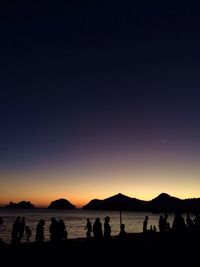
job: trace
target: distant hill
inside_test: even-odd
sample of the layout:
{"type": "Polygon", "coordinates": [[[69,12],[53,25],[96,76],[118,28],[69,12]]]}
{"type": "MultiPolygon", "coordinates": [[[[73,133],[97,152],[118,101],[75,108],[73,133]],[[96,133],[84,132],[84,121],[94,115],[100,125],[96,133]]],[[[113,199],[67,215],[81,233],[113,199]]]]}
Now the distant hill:
{"type": "Polygon", "coordinates": [[[13,203],[12,200],[9,204],[4,207],[4,208],[9,209],[35,209],[35,206],[29,201],[22,201],[18,203],[13,203]]]}
{"type": "Polygon", "coordinates": [[[156,213],[165,212],[190,212],[194,213],[196,212],[200,212],[200,198],[192,199],[188,199],[182,200],[178,198],[169,195],[165,193],[162,193],[158,196],[150,201],[139,200],[139,199],[129,197],[120,193],[114,196],[101,200],[95,199],[90,201],[90,202],[81,208],[88,210],[116,210],[139,211],[147,211],[156,213]]]}
{"type": "Polygon", "coordinates": [[[165,193],[163,193],[161,194],[152,200],[150,202],[150,207],[152,212],[172,212],[181,211],[182,204],[182,200],[178,198],[174,197],[171,196],[165,193]]]}
{"type": "Polygon", "coordinates": [[[83,206],[83,209],[95,210],[118,210],[122,209],[123,210],[127,210],[146,211],[148,207],[148,203],[147,201],[139,200],[135,198],[131,198],[120,193],[118,194],[113,196],[105,199],[103,200],[94,200],[90,201],[87,205],[83,206]]]}
{"type": "Polygon", "coordinates": [[[76,209],[75,205],[71,204],[68,200],[64,199],[57,199],[59,200],[52,201],[48,208],[49,209],[68,209],[73,210],[71,209],[76,209]]]}

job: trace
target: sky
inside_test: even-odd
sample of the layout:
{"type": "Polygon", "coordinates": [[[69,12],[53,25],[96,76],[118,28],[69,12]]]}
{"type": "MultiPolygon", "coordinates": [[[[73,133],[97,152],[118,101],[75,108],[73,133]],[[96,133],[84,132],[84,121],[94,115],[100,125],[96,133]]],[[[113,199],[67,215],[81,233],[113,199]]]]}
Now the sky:
{"type": "Polygon", "coordinates": [[[0,169],[0,204],[4,205],[12,201],[28,200],[37,206],[48,206],[53,199],[66,198],[79,208],[94,198],[102,199],[120,192],[131,197],[149,200],[164,192],[182,198],[200,197],[200,89],[200,31],[199,5],[190,1],[145,1],[141,0],[130,3],[117,1],[85,1],[81,2],[59,1],[6,1],[0,4],[0,169]]]}

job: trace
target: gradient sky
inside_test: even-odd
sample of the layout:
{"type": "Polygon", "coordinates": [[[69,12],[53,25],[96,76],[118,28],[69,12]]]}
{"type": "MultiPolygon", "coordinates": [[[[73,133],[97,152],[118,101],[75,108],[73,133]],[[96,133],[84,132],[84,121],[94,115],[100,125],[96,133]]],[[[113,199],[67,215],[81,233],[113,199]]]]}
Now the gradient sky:
{"type": "Polygon", "coordinates": [[[5,204],[11,201],[29,200],[37,206],[45,206],[57,198],[66,198],[79,207],[94,198],[104,198],[120,192],[133,197],[149,200],[164,192],[181,198],[200,197],[200,33],[199,6],[183,1],[140,1],[128,5],[125,3],[101,1],[97,5],[95,1],[70,4],[65,1],[7,1],[1,5],[0,12],[0,178],[0,203],[5,204]]]}

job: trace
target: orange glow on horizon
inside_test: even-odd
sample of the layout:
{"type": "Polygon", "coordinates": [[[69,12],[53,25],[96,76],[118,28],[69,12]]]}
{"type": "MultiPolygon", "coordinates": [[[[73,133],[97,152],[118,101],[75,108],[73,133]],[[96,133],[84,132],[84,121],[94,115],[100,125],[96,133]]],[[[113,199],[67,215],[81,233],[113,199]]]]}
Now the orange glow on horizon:
{"type": "Polygon", "coordinates": [[[142,200],[150,201],[151,200],[156,197],[161,193],[168,193],[169,195],[183,199],[198,197],[193,195],[187,194],[184,195],[176,194],[173,192],[167,192],[161,191],[163,192],[158,192],[152,196],[142,195],[134,194],[136,195],[131,194],[131,195],[124,192],[115,192],[111,193],[108,195],[97,196],[92,198],[77,198],[73,197],[69,198],[65,196],[57,196],[53,198],[22,198],[18,197],[16,198],[8,197],[4,198],[0,198],[0,206],[4,206],[10,203],[10,201],[17,203],[24,200],[26,201],[30,201],[36,208],[47,208],[50,204],[53,201],[58,199],[63,198],[67,199],[72,204],[76,206],[76,208],[81,208],[88,203],[93,199],[98,199],[102,200],[106,198],[110,197],[119,193],[121,193],[129,197],[136,198],[142,200]]]}
{"type": "Polygon", "coordinates": [[[10,201],[15,202],[19,202],[23,200],[29,201],[37,207],[46,207],[54,200],[62,198],[66,199],[79,208],[86,204],[93,199],[104,199],[119,193],[142,200],[150,200],[158,196],[159,194],[164,192],[168,194],[182,199],[189,198],[196,198],[200,197],[200,169],[198,165],[193,166],[183,165],[176,165],[166,166],[162,165],[148,166],[127,166],[124,168],[121,166],[115,168],[105,169],[88,169],[68,170],[64,169],[60,170],[45,170],[36,172],[30,171],[25,172],[21,171],[14,172],[8,171],[0,172],[1,183],[0,192],[0,202],[1,206],[9,203],[10,201]]]}

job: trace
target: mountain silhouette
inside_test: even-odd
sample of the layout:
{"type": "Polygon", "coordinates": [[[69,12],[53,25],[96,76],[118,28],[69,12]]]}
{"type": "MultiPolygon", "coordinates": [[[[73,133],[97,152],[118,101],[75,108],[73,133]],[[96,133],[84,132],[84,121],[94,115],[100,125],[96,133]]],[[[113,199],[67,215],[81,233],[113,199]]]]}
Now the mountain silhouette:
{"type": "Polygon", "coordinates": [[[152,213],[153,212],[169,212],[169,211],[173,212],[182,211],[183,206],[182,204],[182,200],[178,198],[171,196],[165,193],[161,193],[161,194],[152,200],[151,199],[150,205],[152,213]]]}
{"type": "Polygon", "coordinates": [[[155,198],[150,201],[139,200],[139,199],[129,197],[120,193],[110,197],[103,200],[94,199],[84,206],[82,208],[86,210],[116,210],[139,211],[147,211],[156,213],[165,212],[194,212],[192,213],[200,212],[200,198],[188,199],[183,200],[176,197],[171,196],[166,193],[162,193],[155,198]]]}
{"type": "Polygon", "coordinates": [[[64,199],[57,199],[59,200],[52,201],[50,205],[49,204],[48,209],[68,209],[73,210],[71,209],[76,209],[75,205],[71,204],[68,200],[64,199]]]}
{"type": "Polygon", "coordinates": [[[97,200],[97,199],[90,201],[87,205],[83,206],[83,209],[96,210],[94,209],[101,210],[117,210],[121,209],[126,210],[137,210],[146,211],[147,209],[147,201],[139,200],[135,198],[131,198],[120,193],[118,194],[113,196],[105,199],[103,200],[97,200]]]}
{"type": "Polygon", "coordinates": [[[36,207],[29,201],[22,201],[18,203],[13,203],[12,200],[9,204],[4,207],[4,208],[9,209],[33,209],[36,207]]]}

